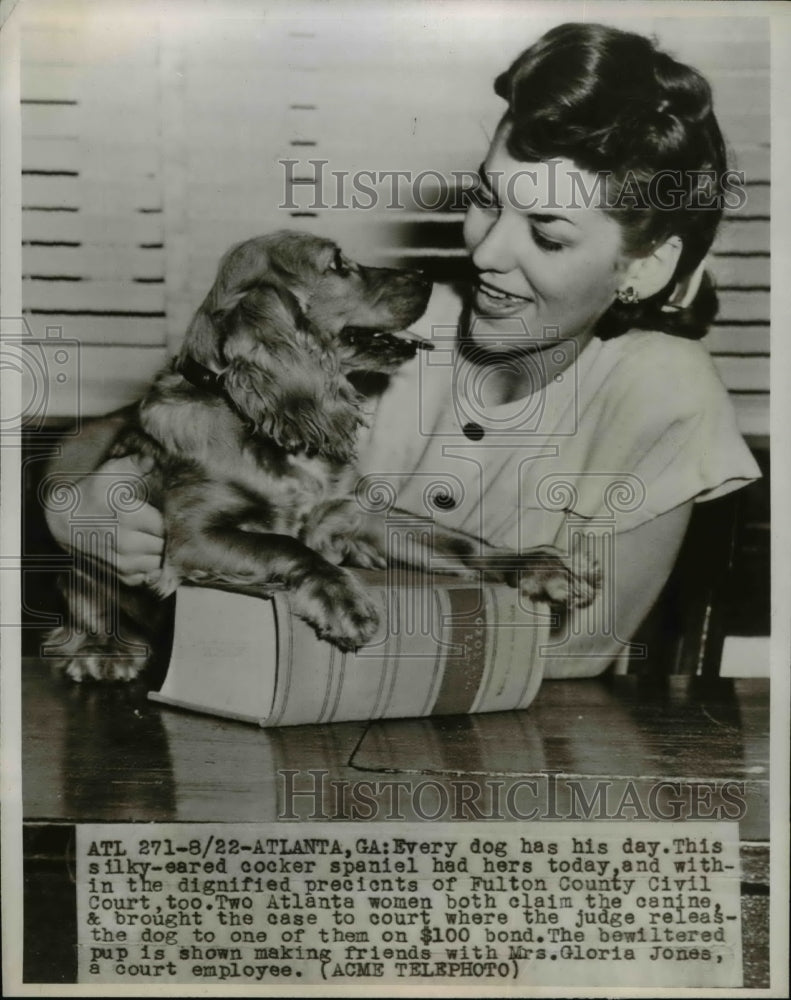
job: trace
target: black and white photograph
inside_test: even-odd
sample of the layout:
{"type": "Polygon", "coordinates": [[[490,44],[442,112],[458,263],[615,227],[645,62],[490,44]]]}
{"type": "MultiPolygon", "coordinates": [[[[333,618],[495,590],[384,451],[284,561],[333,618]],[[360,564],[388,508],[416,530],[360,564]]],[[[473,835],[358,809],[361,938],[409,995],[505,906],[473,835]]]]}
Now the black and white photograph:
{"type": "Polygon", "coordinates": [[[787,996],[789,631],[787,362],[783,335],[791,214],[784,180],[791,161],[783,66],[791,51],[791,8],[787,3],[537,2],[530,0],[16,0],[0,2],[2,252],[0,256],[3,929],[3,995],[505,996],[787,996]]]}

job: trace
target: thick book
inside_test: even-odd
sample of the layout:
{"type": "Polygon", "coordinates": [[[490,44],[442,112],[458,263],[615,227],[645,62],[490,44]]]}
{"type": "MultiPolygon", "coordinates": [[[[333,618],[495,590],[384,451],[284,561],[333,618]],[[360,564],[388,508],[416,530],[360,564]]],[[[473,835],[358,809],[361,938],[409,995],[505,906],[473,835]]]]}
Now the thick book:
{"type": "Polygon", "coordinates": [[[287,592],[268,599],[208,588],[182,587],[177,591],[173,647],[164,683],[149,697],[165,704],[271,727],[303,724],[525,709],[537,694],[544,672],[539,648],[548,641],[550,616],[546,605],[526,603],[513,588],[448,578],[441,582],[406,583],[385,575],[360,571],[372,597],[380,603],[380,628],[370,643],[355,652],[345,652],[317,637],[313,629],[291,613],[287,592]]]}

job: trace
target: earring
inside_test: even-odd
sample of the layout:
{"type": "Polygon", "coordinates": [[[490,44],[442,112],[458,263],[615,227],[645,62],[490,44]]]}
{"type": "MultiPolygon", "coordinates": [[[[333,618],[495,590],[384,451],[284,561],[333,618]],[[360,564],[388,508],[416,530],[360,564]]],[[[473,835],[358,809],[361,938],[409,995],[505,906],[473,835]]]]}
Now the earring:
{"type": "Polygon", "coordinates": [[[628,286],[624,289],[619,289],[616,294],[618,301],[624,304],[635,304],[639,302],[639,295],[632,286],[628,286]]]}

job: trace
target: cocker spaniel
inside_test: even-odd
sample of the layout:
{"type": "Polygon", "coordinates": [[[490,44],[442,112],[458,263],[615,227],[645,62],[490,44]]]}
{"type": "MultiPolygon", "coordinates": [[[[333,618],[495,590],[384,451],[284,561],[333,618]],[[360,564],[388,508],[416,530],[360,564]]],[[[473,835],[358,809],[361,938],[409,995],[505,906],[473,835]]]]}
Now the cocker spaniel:
{"type": "MultiPolygon", "coordinates": [[[[180,353],[158,377],[112,445],[106,458],[137,454],[147,459],[146,499],[162,511],[167,535],[161,575],[150,587],[126,587],[96,567],[70,574],[67,587],[68,621],[51,637],[49,649],[72,679],[131,680],[144,668],[162,618],[161,600],[185,581],[267,596],[280,589],[289,590],[292,609],[326,639],[347,650],[366,644],[378,627],[378,613],[361,582],[346,566],[383,567],[382,534],[353,500],[355,443],[366,416],[366,399],[355,384],[355,373],[391,373],[429,343],[405,331],[425,311],[432,285],[417,272],[364,267],[352,262],[330,240],[286,230],[249,240],[231,249],[221,261],[216,280],[190,325],[180,353]]],[[[495,552],[476,539],[445,529],[434,534],[436,552],[501,576],[520,568],[522,589],[530,595],[567,603],[587,604],[596,593],[595,573],[573,574],[556,549],[540,548],[498,564],[495,552]]]]}

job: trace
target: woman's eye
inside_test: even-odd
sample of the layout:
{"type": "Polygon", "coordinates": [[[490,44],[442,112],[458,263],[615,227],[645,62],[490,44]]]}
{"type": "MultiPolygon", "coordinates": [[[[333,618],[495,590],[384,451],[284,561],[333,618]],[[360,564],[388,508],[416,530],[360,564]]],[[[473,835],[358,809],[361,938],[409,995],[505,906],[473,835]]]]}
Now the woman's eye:
{"type": "Polygon", "coordinates": [[[548,252],[556,252],[565,249],[565,244],[552,240],[547,237],[537,230],[533,230],[533,236],[534,242],[542,249],[548,252]]]}

